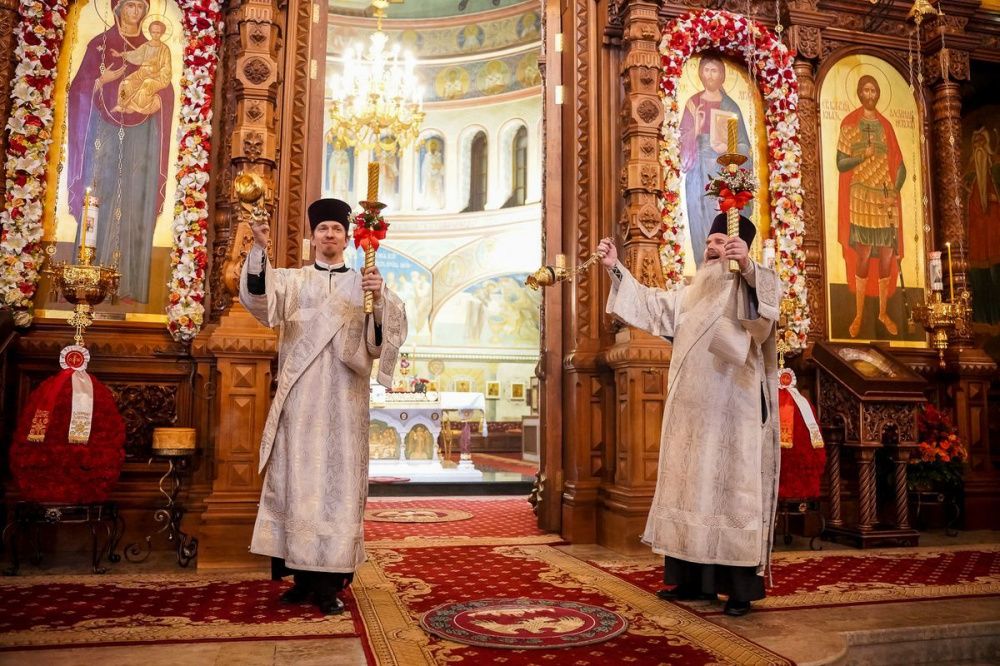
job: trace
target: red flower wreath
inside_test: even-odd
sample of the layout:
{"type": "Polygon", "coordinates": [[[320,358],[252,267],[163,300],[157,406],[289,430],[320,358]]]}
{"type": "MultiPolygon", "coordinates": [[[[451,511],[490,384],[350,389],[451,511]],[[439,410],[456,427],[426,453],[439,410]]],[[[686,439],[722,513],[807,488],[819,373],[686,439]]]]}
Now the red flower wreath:
{"type": "Polygon", "coordinates": [[[89,376],[93,386],[93,415],[89,441],[84,444],[68,443],[69,424],[72,408],[72,369],[66,369],[44,381],[29,397],[21,413],[10,452],[11,471],[21,499],[34,502],[68,504],[101,502],[108,498],[119,477],[124,461],[125,426],[110,390],[93,376],[89,376]],[[30,442],[28,436],[38,410],[48,411],[48,419],[43,442],[30,442]]]}

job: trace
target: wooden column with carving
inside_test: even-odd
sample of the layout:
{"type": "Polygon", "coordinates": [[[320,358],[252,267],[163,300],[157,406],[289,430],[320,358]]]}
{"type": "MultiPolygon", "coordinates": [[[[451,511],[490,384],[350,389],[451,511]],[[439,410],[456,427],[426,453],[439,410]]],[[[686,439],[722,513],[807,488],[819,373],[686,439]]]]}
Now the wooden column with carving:
{"type": "Polygon", "coordinates": [[[280,12],[271,0],[245,0],[230,4],[225,17],[226,30],[222,85],[224,89],[215,212],[216,244],[212,288],[214,322],[196,340],[192,350],[205,366],[214,363],[213,443],[211,485],[200,527],[201,549],[198,560],[199,568],[212,569],[245,566],[249,560],[248,549],[262,481],[257,471],[259,442],[270,403],[271,367],[277,351],[276,333],[259,325],[236,300],[240,270],[253,241],[247,224],[241,221],[241,209],[233,189],[233,179],[242,169],[259,173],[269,187],[265,199],[272,203],[276,161],[276,112],[278,85],[280,12]]]}
{"type": "MultiPolygon", "coordinates": [[[[934,181],[937,185],[936,207],[938,247],[942,249],[950,242],[956,292],[967,287],[968,221],[965,205],[966,197],[962,180],[961,135],[961,82],[970,78],[970,53],[954,46],[973,47],[975,41],[965,34],[966,18],[945,16],[937,17],[925,27],[924,37],[936,51],[928,57],[926,70],[927,82],[932,86],[933,157],[934,181]]],[[[967,336],[952,335],[946,359],[953,384],[948,392],[952,398],[956,424],[969,452],[969,465],[965,481],[965,528],[970,529],[990,527],[993,516],[1000,512],[1000,501],[995,490],[1000,479],[992,464],[992,447],[989,438],[989,388],[997,366],[990,356],[976,346],[971,334],[967,336]]]]}
{"type": "MultiPolygon", "coordinates": [[[[621,552],[646,551],[640,540],[656,484],[663,405],[666,397],[670,348],[664,341],[627,326],[618,331],[605,359],[613,370],[615,391],[614,475],[602,489],[598,542],[621,552]]],[[[661,222],[656,199],[663,182],[658,159],[662,104],[658,94],[659,72],[657,1],[627,3],[623,8],[623,50],[622,77],[625,89],[621,117],[625,160],[619,185],[626,204],[616,231],[620,248],[624,247],[623,260],[635,277],[645,285],[663,288],[664,282],[658,249],[661,222]]]]}
{"type": "MultiPolygon", "coordinates": [[[[594,270],[583,274],[576,280],[563,288],[563,360],[562,393],[564,482],[562,492],[562,534],[567,540],[578,543],[594,542],[596,538],[597,502],[603,446],[603,389],[597,367],[602,300],[599,271],[594,270]]],[[[567,48],[563,51],[564,95],[561,149],[564,167],[562,171],[562,244],[571,264],[583,263],[593,251],[600,237],[597,178],[599,153],[596,139],[599,122],[595,115],[599,106],[598,60],[600,49],[596,16],[599,6],[591,0],[572,0],[562,22],[567,48]]]]}
{"type": "MultiPolygon", "coordinates": [[[[788,44],[797,52],[794,68],[799,84],[799,96],[798,115],[800,123],[800,141],[802,149],[802,178],[804,191],[808,193],[822,193],[819,137],[820,117],[816,79],[816,63],[822,52],[821,28],[830,23],[831,18],[816,10],[817,0],[792,0],[789,4],[788,44]]],[[[824,249],[823,218],[818,196],[807,196],[804,203],[805,235],[803,242],[809,311],[811,322],[808,338],[810,343],[824,339],[826,335],[826,290],[824,282],[824,249]]]]}

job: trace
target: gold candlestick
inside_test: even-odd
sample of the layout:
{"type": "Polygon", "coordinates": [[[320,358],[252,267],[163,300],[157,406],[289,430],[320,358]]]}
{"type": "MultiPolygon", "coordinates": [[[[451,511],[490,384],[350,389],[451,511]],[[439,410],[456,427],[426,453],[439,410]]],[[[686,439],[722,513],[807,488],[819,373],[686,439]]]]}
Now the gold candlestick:
{"type": "MultiPolygon", "coordinates": [[[[379,169],[379,162],[369,162],[368,167],[367,200],[361,203],[367,213],[377,215],[386,205],[378,201],[379,169]]],[[[375,266],[375,259],[376,249],[370,241],[365,248],[365,255],[363,273],[375,266]]],[[[374,311],[374,293],[365,291],[364,296],[364,312],[371,315],[374,311]]]]}
{"type": "MultiPolygon", "coordinates": [[[[747,157],[737,153],[738,131],[737,118],[729,118],[727,125],[727,153],[718,157],[717,162],[725,168],[729,173],[734,174],[738,171],[740,165],[746,161],[747,157]]],[[[726,211],[727,219],[727,233],[729,237],[739,236],[739,222],[740,210],[735,208],[731,208],[726,211]]],[[[739,263],[735,260],[728,260],[728,269],[730,273],[740,273],[739,263]]]]}

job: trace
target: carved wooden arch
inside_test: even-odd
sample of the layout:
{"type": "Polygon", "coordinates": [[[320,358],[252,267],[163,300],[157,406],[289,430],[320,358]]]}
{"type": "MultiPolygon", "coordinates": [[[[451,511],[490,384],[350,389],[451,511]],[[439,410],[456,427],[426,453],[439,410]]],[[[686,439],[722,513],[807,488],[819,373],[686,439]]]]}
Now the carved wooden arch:
{"type": "MultiPolygon", "coordinates": [[[[825,79],[833,67],[843,59],[855,55],[865,55],[881,59],[892,67],[907,81],[908,66],[905,60],[896,52],[880,48],[872,48],[858,44],[840,47],[832,51],[822,62],[816,73],[815,85],[817,106],[822,109],[822,90],[825,79]]],[[[920,204],[923,208],[924,226],[930,226],[932,231],[928,232],[921,230],[924,236],[925,251],[932,251],[936,245],[934,231],[937,227],[936,220],[933,215],[935,194],[931,177],[929,140],[924,140],[920,142],[919,154],[921,173],[921,186],[924,197],[920,204]]],[[[823,276],[824,302],[828,305],[829,298],[826,262],[836,247],[826,247],[826,228],[825,193],[821,190],[810,197],[817,209],[819,224],[824,233],[821,234],[820,242],[823,249],[824,264],[821,268],[823,276]]],[[[922,95],[914,96],[918,115],[917,124],[925,139],[930,136],[930,115],[926,101],[926,90],[922,90],[922,95]]],[[[822,121],[817,123],[817,149],[821,151],[824,145],[822,121]]],[[[820,188],[824,185],[823,162],[821,158],[817,164],[820,188]]],[[[822,336],[826,338],[826,330],[822,336]]],[[[824,318],[828,327],[829,322],[824,318]]]]}

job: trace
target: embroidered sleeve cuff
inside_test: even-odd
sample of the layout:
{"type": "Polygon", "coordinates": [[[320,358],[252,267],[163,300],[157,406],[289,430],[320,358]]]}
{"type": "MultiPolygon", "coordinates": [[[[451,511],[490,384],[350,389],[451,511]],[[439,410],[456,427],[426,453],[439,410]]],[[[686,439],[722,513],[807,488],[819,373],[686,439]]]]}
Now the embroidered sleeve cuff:
{"type": "Polygon", "coordinates": [[[750,287],[756,287],[756,265],[753,260],[749,260],[746,270],[741,271],[741,275],[750,287]]]}

